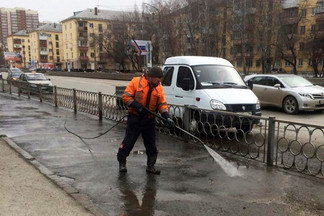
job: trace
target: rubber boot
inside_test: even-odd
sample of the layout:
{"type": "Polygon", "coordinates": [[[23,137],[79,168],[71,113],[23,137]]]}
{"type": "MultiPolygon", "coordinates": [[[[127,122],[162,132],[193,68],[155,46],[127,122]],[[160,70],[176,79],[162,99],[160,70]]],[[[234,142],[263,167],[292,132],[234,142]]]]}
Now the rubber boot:
{"type": "Polygon", "coordinates": [[[155,165],[157,157],[157,155],[153,156],[148,157],[147,164],[146,172],[158,175],[160,175],[160,170],[157,170],[154,165],[155,165]]]}
{"type": "Polygon", "coordinates": [[[126,159],[127,158],[123,157],[117,155],[117,159],[119,163],[119,172],[127,172],[126,163],[126,159]]]}

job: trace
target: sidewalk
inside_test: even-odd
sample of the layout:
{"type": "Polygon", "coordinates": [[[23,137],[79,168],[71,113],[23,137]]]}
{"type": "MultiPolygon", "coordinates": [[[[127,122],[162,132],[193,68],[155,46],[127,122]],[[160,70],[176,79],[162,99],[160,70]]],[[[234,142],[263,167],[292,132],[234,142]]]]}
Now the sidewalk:
{"type": "Polygon", "coordinates": [[[50,216],[62,215],[67,216],[73,215],[78,216],[87,216],[94,215],[89,212],[75,200],[64,191],[44,176],[32,165],[24,159],[1,138],[0,139],[0,198],[1,202],[0,207],[0,216],[18,216],[22,215],[43,216],[45,215],[50,216]]]}

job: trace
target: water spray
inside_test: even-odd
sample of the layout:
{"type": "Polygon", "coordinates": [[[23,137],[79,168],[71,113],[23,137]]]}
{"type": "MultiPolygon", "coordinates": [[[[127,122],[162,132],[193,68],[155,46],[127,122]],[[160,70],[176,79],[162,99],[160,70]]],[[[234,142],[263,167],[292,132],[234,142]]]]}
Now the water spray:
{"type": "MultiPolygon", "coordinates": [[[[228,176],[233,177],[237,176],[241,176],[243,175],[234,165],[229,162],[216,152],[205,144],[201,139],[187,131],[183,129],[176,125],[174,127],[179,130],[192,137],[201,143],[205,148],[208,152],[213,158],[220,166],[228,176]]],[[[167,120],[166,119],[156,113],[151,111],[145,107],[144,107],[146,111],[163,121],[167,120]]]]}

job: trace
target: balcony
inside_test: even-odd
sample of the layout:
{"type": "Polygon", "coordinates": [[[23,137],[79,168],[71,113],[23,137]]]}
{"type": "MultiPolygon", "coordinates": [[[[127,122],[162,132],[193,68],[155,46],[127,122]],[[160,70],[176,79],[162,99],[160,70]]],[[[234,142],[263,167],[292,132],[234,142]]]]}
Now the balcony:
{"type": "Polygon", "coordinates": [[[80,27],[79,25],[78,30],[80,32],[86,32],[87,31],[87,27],[81,27],[83,26],[80,27]]]}
{"type": "Polygon", "coordinates": [[[40,51],[40,55],[48,55],[48,51],[40,51]]]}
{"type": "Polygon", "coordinates": [[[88,61],[89,60],[88,56],[81,56],[79,57],[80,61],[88,61]]]}
{"type": "Polygon", "coordinates": [[[46,59],[42,59],[41,57],[40,62],[43,63],[47,63],[47,57],[46,59]]]}
{"type": "Polygon", "coordinates": [[[280,19],[282,20],[281,21],[282,25],[286,25],[297,24],[299,20],[298,19],[300,18],[296,17],[284,17],[280,19]]]}
{"type": "Polygon", "coordinates": [[[79,46],[79,51],[88,51],[88,46],[79,46]]]}
{"type": "Polygon", "coordinates": [[[320,12],[322,13],[316,13],[315,16],[316,22],[324,22],[324,12],[320,12]]]}

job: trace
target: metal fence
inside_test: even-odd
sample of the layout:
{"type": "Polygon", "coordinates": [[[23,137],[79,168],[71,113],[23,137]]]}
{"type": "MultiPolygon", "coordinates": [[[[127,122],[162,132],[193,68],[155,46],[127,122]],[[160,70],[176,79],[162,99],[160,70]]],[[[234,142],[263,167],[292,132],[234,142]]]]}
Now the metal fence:
{"type": "MultiPolygon", "coordinates": [[[[223,111],[212,111],[186,106],[169,105],[169,110],[177,126],[181,127],[198,137],[209,146],[217,150],[226,152],[250,159],[263,162],[270,166],[276,166],[318,177],[324,177],[324,126],[305,124],[297,122],[282,121],[273,117],[268,118],[227,112],[223,111]]],[[[42,86],[37,86],[37,88],[31,88],[31,86],[24,86],[18,83],[8,83],[2,79],[0,83],[1,92],[12,93],[29,98],[37,98],[40,102],[45,101],[56,106],[72,109],[75,113],[80,112],[88,113],[97,116],[102,120],[103,118],[116,121],[127,115],[127,108],[120,97],[114,95],[110,95],[73,89],[54,87],[52,92],[44,92],[42,86]]],[[[170,129],[166,128],[161,120],[157,119],[156,129],[161,133],[183,138],[187,141],[196,141],[176,128],[170,129]]]]}

